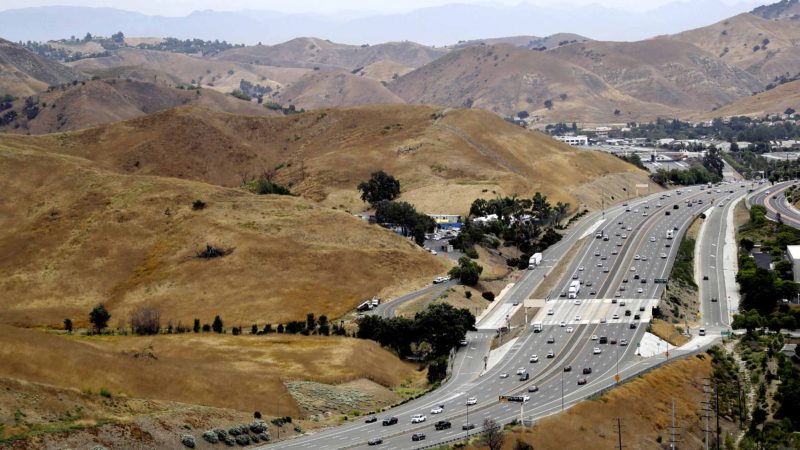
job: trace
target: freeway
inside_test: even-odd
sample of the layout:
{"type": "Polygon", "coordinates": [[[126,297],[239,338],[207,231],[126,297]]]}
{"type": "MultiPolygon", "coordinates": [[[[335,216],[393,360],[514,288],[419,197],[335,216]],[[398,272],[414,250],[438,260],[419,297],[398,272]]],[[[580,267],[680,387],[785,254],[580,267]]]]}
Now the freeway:
{"type": "Polygon", "coordinates": [[[774,184],[767,189],[762,189],[753,194],[749,199],[750,204],[757,204],[765,206],[767,210],[767,217],[772,220],[776,221],[780,218],[783,223],[794,228],[800,228],[800,212],[794,206],[789,204],[785,197],[785,190],[796,183],[796,180],[774,184]]]}
{"type": "MultiPolygon", "coordinates": [[[[615,384],[615,376],[629,377],[664,360],[660,358],[645,359],[637,356],[635,343],[641,339],[663,286],[654,280],[666,278],[677,252],[677,242],[692,220],[709,206],[712,198],[725,205],[730,205],[731,194],[692,187],[654,195],[589,216],[558,244],[545,253],[545,266],[525,273],[503,299],[503,306],[520,308],[542,280],[549,265],[560,259],[572,245],[579,244],[579,252],[545,307],[533,312],[533,322],[540,325],[523,329],[503,359],[488,371],[483,371],[483,358],[494,333],[493,328],[469,333],[469,344],[456,353],[451,378],[439,389],[423,397],[387,411],[381,418],[391,415],[400,419],[397,425],[386,427],[378,423],[352,423],[268,446],[297,449],[320,448],[349,448],[365,446],[369,438],[382,436],[386,450],[412,447],[411,434],[421,432],[429,437],[426,443],[434,444],[463,436],[461,426],[468,421],[479,426],[487,416],[503,422],[522,414],[535,418],[554,413],[591,394],[615,384]],[[499,402],[499,395],[531,395],[531,401],[521,413],[519,404],[499,402]],[[444,413],[430,416],[429,422],[410,424],[412,414],[425,414],[437,405],[444,405],[444,413]],[[573,278],[583,282],[576,298],[570,299],[566,291],[573,278]],[[441,418],[451,421],[455,428],[436,432],[431,423],[441,418]],[[524,381],[514,375],[519,372],[527,373],[530,377],[524,381]],[[476,403],[471,408],[466,405],[467,398],[474,398],[476,403]],[[586,379],[586,384],[578,384],[579,379],[586,379]],[[675,233],[671,240],[667,232],[675,233]]],[[[737,195],[743,195],[741,188],[736,188],[737,195]]],[[[500,315],[510,310],[498,309],[500,315]]]]}

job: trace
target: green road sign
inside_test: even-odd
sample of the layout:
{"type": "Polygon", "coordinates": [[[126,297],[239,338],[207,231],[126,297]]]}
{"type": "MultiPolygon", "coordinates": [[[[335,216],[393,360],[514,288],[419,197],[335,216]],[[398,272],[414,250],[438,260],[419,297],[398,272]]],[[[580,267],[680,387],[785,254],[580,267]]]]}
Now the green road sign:
{"type": "Polygon", "coordinates": [[[722,331],[721,334],[723,336],[730,336],[731,334],[731,332],[729,331],[722,331]]]}
{"type": "Polygon", "coordinates": [[[654,279],[654,282],[657,283],[666,284],[668,281],[668,279],[660,278],[654,279]]]}

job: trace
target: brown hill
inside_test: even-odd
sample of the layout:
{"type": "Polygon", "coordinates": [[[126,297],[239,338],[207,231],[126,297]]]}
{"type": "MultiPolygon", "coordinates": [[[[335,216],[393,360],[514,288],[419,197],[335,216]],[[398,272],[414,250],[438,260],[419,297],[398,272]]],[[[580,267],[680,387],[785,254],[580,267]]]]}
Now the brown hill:
{"type": "Polygon", "coordinates": [[[309,109],[376,104],[405,103],[398,97],[384,86],[381,82],[370,77],[354,75],[348,71],[340,70],[325,70],[323,71],[315,71],[304,76],[289,86],[280,91],[278,98],[281,104],[292,104],[302,108],[309,109]]]}
{"type": "Polygon", "coordinates": [[[73,64],[75,68],[85,72],[106,76],[128,77],[149,82],[165,82],[169,85],[173,86],[195,82],[221,92],[228,93],[238,88],[242,79],[257,84],[277,89],[298,79],[308,71],[304,69],[273,67],[228,61],[221,61],[175,53],[126,48],[114,52],[111,56],[98,58],[83,59],[73,64]]]}
{"type": "Polygon", "coordinates": [[[381,60],[364,67],[360,70],[355,70],[353,71],[355,75],[364,76],[387,83],[396,78],[412,71],[413,68],[405,66],[390,60],[381,60]]]}
{"type": "Polygon", "coordinates": [[[754,15],[768,19],[778,19],[787,18],[793,20],[800,20],[800,0],[782,0],[775,3],[767,5],[763,5],[756,8],[751,12],[754,15]]]}
{"type": "Polygon", "coordinates": [[[279,67],[326,68],[340,68],[350,70],[361,68],[382,60],[389,60],[406,67],[420,67],[447,53],[446,49],[438,49],[410,42],[392,42],[375,45],[356,46],[335,43],[322,39],[303,37],[272,46],[251,46],[226,50],[214,57],[219,60],[261,64],[279,67]]]}
{"type": "Polygon", "coordinates": [[[384,105],[355,108],[324,110],[282,117],[251,117],[226,114],[193,107],[183,107],[116,124],[61,135],[20,138],[0,135],[0,142],[15,142],[94,160],[106,168],[119,172],[184,178],[226,186],[237,186],[245,179],[264,172],[274,173],[276,182],[292,186],[292,190],[330,206],[358,211],[365,208],[354,187],[376,170],[383,169],[399,178],[403,187],[402,199],[414,203],[421,211],[429,213],[445,212],[465,214],[474,198],[508,194],[532,195],[537,190],[550,196],[553,201],[565,201],[574,205],[601,206],[602,183],[609,195],[620,196],[635,183],[647,182],[646,173],[605,153],[576,150],[541,134],[517,127],[488,112],[479,110],[443,110],[427,106],[384,105]]]}
{"type": "Polygon", "coordinates": [[[572,33],[558,33],[547,37],[529,36],[514,36],[463,41],[457,44],[452,48],[462,48],[477,45],[488,45],[507,44],[530,49],[541,49],[546,50],[578,42],[584,42],[592,40],[583,36],[572,33]]]}
{"type": "MultiPolygon", "coordinates": [[[[130,135],[131,139],[113,141],[100,130],[43,137],[8,135],[0,136],[0,186],[6,194],[0,200],[0,245],[5,254],[0,263],[0,287],[4,294],[4,312],[0,322],[28,326],[47,325],[58,326],[68,316],[79,326],[87,326],[88,310],[103,301],[114,316],[113,326],[141,304],[160,307],[162,320],[190,324],[194,317],[209,323],[217,313],[231,326],[303,320],[308,311],[336,318],[376,294],[429,282],[430,277],[447,269],[445,263],[404,238],[347,214],[292,196],[261,196],[192,181],[112,173],[82,158],[49,152],[61,139],[67,145],[85,143],[93,136],[103,142],[91,149],[72,148],[72,153],[90,153],[100,149],[107,154],[94,156],[108,160],[128,153],[127,159],[140,157],[143,165],[155,164],[155,154],[174,159],[179,170],[186,170],[193,160],[180,154],[187,148],[174,144],[183,139],[178,121],[166,121],[171,112],[112,126],[115,131],[130,135]],[[133,144],[143,138],[141,126],[164,120],[161,148],[148,140],[133,144]],[[209,243],[232,252],[223,258],[201,259],[194,256],[209,243]],[[192,205],[197,198],[207,203],[205,209],[195,211],[192,205]],[[152,159],[145,159],[146,148],[154,151],[152,159]],[[131,153],[120,145],[133,145],[131,153]]],[[[213,141],[193,153],[212,153],[220,141],[213,141]]],[[[218,156],[235,158],[235,152],[223,146],[218,156]]],[[[183,131],[210,136],[196,128],[183,131]]],[[[260,120],[241,116],[243,124],[260,120]]],[[[201,143],[194,139],[188,147],[201,143]]]]}
{"type": "Polygon", "coordinates": [[[700,119],[704,119],[708,120],[719,117],[742,116],[742,115],[754,117],[770,114],[782,114],[789,108],[800,110],[800,80],[796,80],[791,82],[779,85],[773,89],[740,99],[719,109],[701,115],[696,118],[700,119]]]}
{"type": "Polygon", "coordinates": [[[782,75],[795,75],[800,73],[800,22],[785,20],[769,20],[753,14],[744,13],[705,27],[687,31],[666,38],[693,44],[719,57],[722,61],[746,71],[760,80],[762,87],[782,75]]]}
{"type": "Polygon", "coordinates": [[[28,51],[20,46],[0,38],[0,93],[6,93],[19,97],[32,95],[45,90],[50,86],[59,85],[85,79],[85,75],[75,70],[28,51]]]}
{"type": "MultiPolygon", "coordinates": [[[[573,63],[598,76],[611,86],[628,95],[648,104],[656,105],[677,110],[685,114],[692,111],[705,111],[714,106],[719,106],[748,95],[760,89],[760,82],[740,69],[726,65],[715,56],[691,44],[662,39],[651,39],[637,42],[605,42],[595,41],[563,46],[548,52],[551,56],[573,63]]],[[[623,117],[629,117],[627,109],[619,108],[624,113],[623,117]]],[[[629,116],[638,116],[642,111],[635,111],[629,116]]]]}
{"type": "Polygon", "coordinates": [[[453,52],[390,83],[390,89],[408,102],[479,107],[510,116],[521,110],[544,117],[548,120],[597,122],[617,119],[613,113],[615,109],[626,111],[625,117],[635,119],[673,114],[674,108],[667,105],[638,99],[624,90],[615,87],[594,73],[568,61],[567,57],[502,44],[494,46],[474,46],[453,52]],[[544,103],[549,100],[553,102],[553,109],[547,109],[544,103]]]}
{"type": "Polygon", "coordinates": [[[39,96],[40,113],[31,120],[26,119],[22,111],[26,102],[20,100],[15,103],[14,109],[18,111],[18,119],[6,125],[5,130],[12,132],[38,134],[81,129],[112,122],[129,119],[187,104],[195,104],[221,111],[240,114],[257,115],[277,114],[259,105],[208,89],[196,90],[185,90],[167,87],[161,84],[134,81],[110,79],[111,80],[93,80],[44,93],[39,96]]]}

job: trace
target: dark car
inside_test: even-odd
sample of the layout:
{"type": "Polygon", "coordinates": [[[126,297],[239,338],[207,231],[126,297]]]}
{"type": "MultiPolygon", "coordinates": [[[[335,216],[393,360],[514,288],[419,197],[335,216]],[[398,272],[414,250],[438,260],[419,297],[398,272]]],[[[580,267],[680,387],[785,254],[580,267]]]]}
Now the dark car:
{"type": "Polygon", "coordinates": [[[564,373],[565,372],[571,372],[572,368],[571,365],[568,365],[563,368],[564,373]]]}
{"type": "Polygon", "coordinates": [[[418,441],[425,440],[426,436],[425,434],[421,433],[416,433],[412,434],[412,441],[418,441]]]}
{"type": "Polygon", "coordinates": [[[382,424],[383,426],[387,426],[397,424],[398,422],[398,418],[396,417],[389,417],[384,419],[383,418],[382,424]]]}
{"type": "Polygon", "coordinates": [[[440,421],[436,422],[434,426],[436,430],[443,430],[451,428],[451,422],[442,420],[444,421],[440,421]]]}
{"type": "Polygon", "coordinates": [[[612,345],[613,345],[617,344],[617,340],[614,338],[612,338],[609,343],[612,345]]]}
{"type": "Polygon", "coordinates": [[[382,438],[376,437],[378,438],[372,438],[368,440],[368,445],[372,446],[382,444],[383,442],[382,438]]]}
{"type": "Polygon", "coordinates": [[[599,339],[599,343],[602,344],[607,344],[608,342],[608,337],[604,336],[601,336],[599,339]]]}
{"type": "Polygon", "coordinates": [[[377,417],[373,415],[366,418],[365,423],[373,423],[377,421],[377,417]]]}
{"type": "Polygon", "coordinates": [[[634,279],[640,279],[640,275],[636,274],[634,277],[634,279]]]}
{"type": "Polygon", "coordinates": [[[645,310],[645,306],[640,306],[639,309],[640,312],[644,312],[645,310]]]}
{"type": "Polygon", "coordinates": [[[462,425],[462,430],[471,430],[475,428],[475,424],[469,422],[462,425]]]}
{"type": "Polygon", "coordinates": [[[645,278],[641,278],[641,284],[645,284],[647,283],[647,279],[645,278]]]}
{"type": "Polygon", "coordinates": [[[711,300],[711,302],[716,302],[719,300],[715,297],[712,297],[711,300]]]}
{"type": "Polygon", "coordinates": [[[626,310],[625,312],[625,316],[631,316],[631,312],[630,310],[626,310]]]}
{"type": "Polygon", "coordinates": [[[671,245],[668,241],[665,245],[665,247],[671,247],[671,245]]]}
{"type": "Polygon", "coordinates": [[[583,385],[587,384],[587,379],[585,378],[580,378],[577,380],[577,384],[579,385],[583,385]]]}
{"type": "Polygon", "coordinates": [[[635,314],[634,316],[634,320],[640,320],[640,316],[639,314],[635,314]]]}
{"type": "Polygon", "coordinates": [[[592,371],[591,367],[585,367],[587,368],[583,368],[583,374],[591,374],[592,372],[592,371]]]}
{"type": "Polygon", "coordinates": [[[679,209],[679,207],[677,204],[673,206],[673,210],[674,208],[675,210],[679,209]]]}
{"type": "Polygon", "coordinates": [[[666,211],[665,214],[667,216],[671,215],[670,211],[666,211]]]}
{"type": "Polygon", "coordinates": [[[631,322],[629,328],[632,329],[636,329],[636,323],[631,322]]]}
{"type": "Polygon", "coordinates": [[[704,275],[703,278],[703,280],[707,280],[709,279],[708,275],[704,275]]]}

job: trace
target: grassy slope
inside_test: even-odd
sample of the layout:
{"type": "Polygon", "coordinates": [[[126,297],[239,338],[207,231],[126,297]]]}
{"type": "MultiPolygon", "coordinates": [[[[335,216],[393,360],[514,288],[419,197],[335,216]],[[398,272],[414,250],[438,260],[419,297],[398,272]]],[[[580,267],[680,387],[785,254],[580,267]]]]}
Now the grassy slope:
{"type": "Polygon", "coordinates": [[[424,282],[446,269],[445,263],[392,233],[343,213],[324,208],[299,198],[255,195],[190,181],[144,176],[124,176],[103,170],[81,158],[0,145],[0,185],[6,194],[0,200],[0,243],[5,255],[0,262],[0,288],[4,294],[3,323],[58,325],[68,316],[79,326],[86,324],[88,311],[99,302],[106,302],[113,316],[112,325],[127,319],[129,311],[141,304],[159,305],[163,319],[188,324],[196,317],[209,324],[217,313],[233,325],[304,319],[306,312],[338,317],[367,297],[420,280],[424,282]],[[232,254],[218,260],[200,260],[192,256],[207,243],[234,249],[232,254]],[[203,211],[191,211],[194,199],[203,199],[209,206],[203,211]]]}
{"type": "Polygon", "coordinates": [[[800,106],[800,80],[798,80],[780,85],[771,90],[762,92],[743,98],[712,112],[705,114],[699,117],[705,119],[710,119],[718,117],[724,117],[744,115],[753,116],[762,116],[768,114],[783,114],[787,108],[792,108],[797,110],[800,106]]]}

